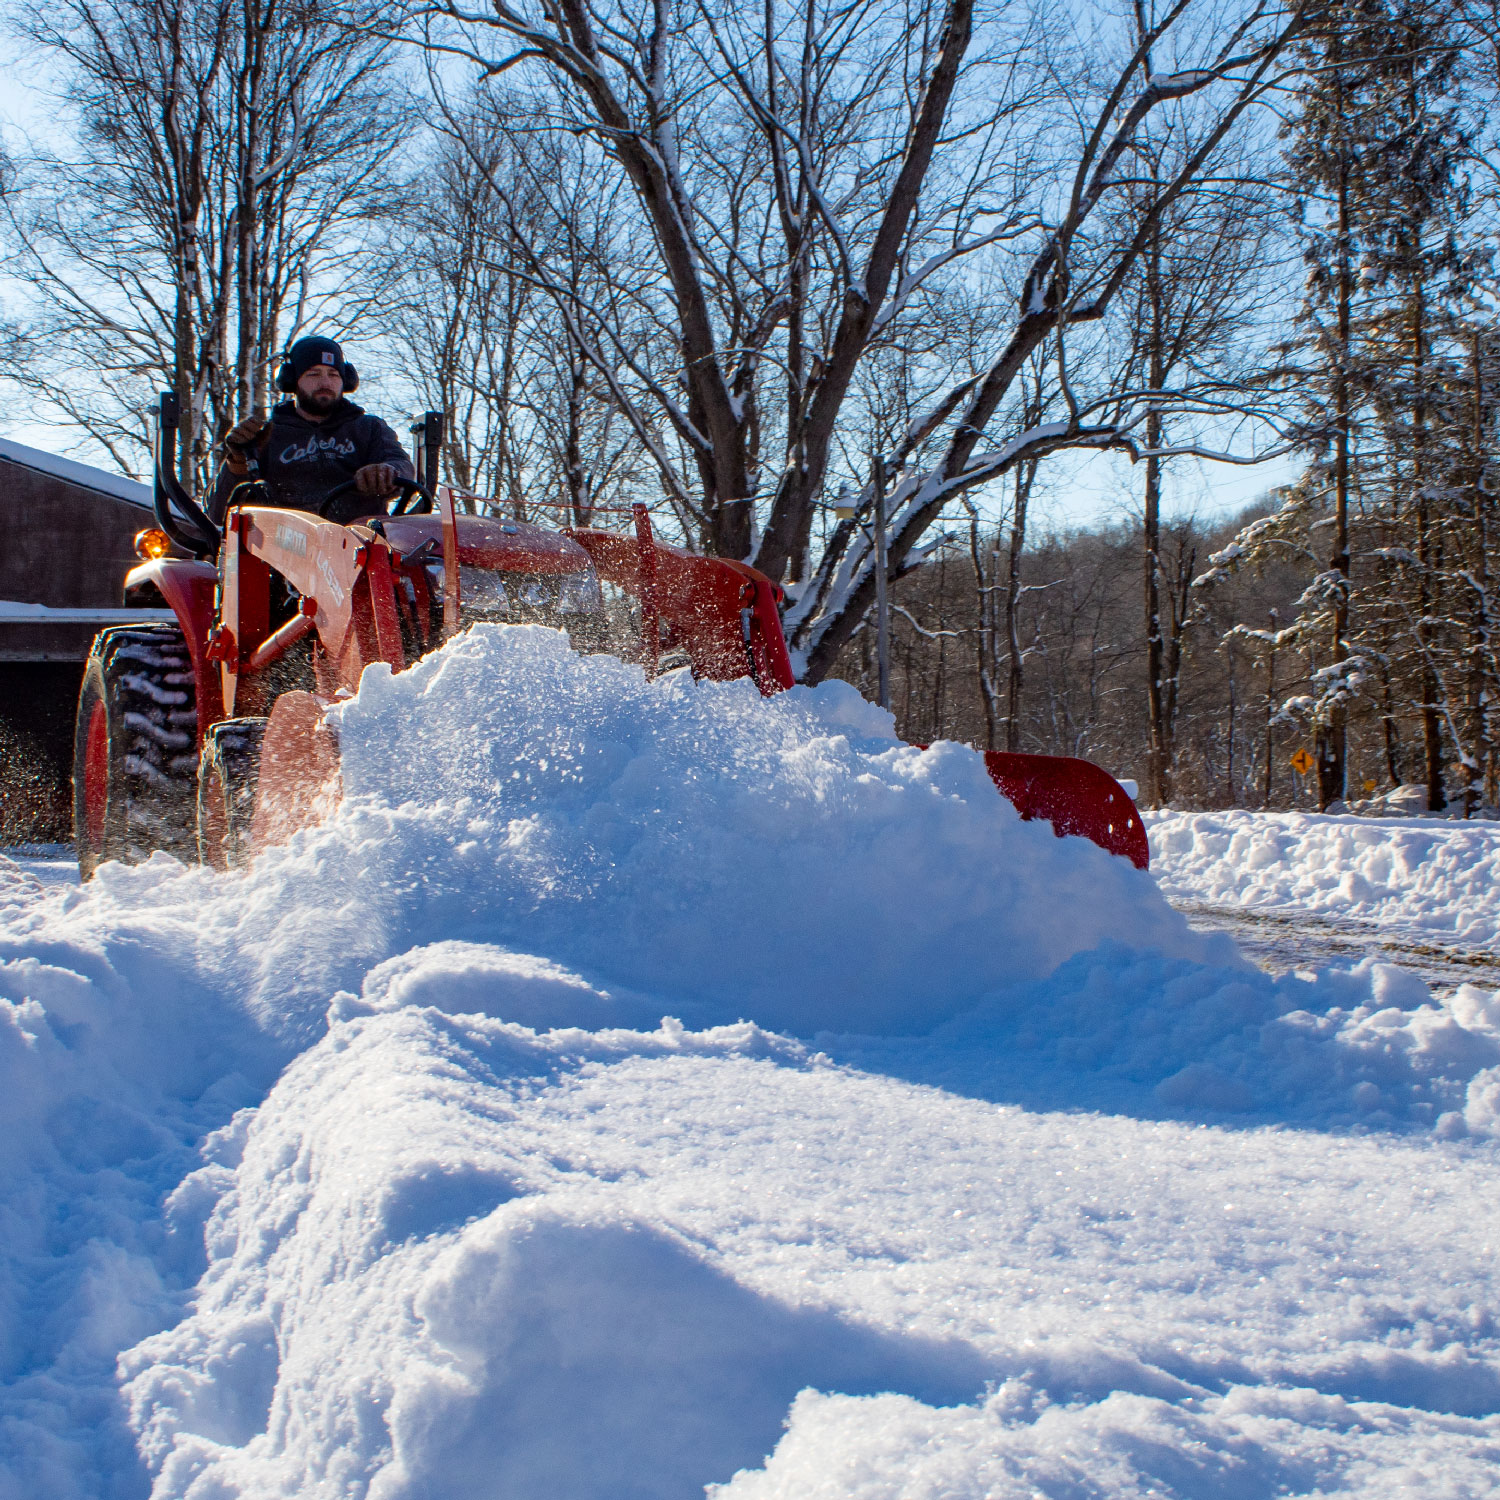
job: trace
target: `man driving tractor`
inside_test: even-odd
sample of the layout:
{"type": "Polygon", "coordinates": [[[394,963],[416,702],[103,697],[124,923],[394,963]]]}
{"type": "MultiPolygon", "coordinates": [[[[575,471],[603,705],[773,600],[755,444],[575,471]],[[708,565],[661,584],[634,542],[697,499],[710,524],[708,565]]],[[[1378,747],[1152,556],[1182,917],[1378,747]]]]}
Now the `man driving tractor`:
{"type": "Polygon", "coordinates": [[[269,419],[255,414],[240,421],[225,437],[225,459],[207,509],[213,521],[221,523],[235,487],[247,478],[253,451],[272,505],[318,513],[341,525],[381,510],[402,481],[412,481],[416,473],[396,434],[384,421],[346,399],[358,386],[358,374],[335,340],[317,335],[300,338],[285,354],[276,378],[276,388],[292,398],[275,406],[269,419]]]}

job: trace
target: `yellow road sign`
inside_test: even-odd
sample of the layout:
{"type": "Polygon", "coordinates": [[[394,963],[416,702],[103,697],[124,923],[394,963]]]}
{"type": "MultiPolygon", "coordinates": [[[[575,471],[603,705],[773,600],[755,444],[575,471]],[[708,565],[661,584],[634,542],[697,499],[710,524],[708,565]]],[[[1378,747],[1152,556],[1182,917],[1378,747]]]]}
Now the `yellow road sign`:
{"type": "Polygon", "coordinates": [[[1291,757],[1290,762],[1294,770],[1301,775],[1306,775],[1313,767],[1315,763],[1313,757],[1305,747],[1299,747],[1291,757]]]}

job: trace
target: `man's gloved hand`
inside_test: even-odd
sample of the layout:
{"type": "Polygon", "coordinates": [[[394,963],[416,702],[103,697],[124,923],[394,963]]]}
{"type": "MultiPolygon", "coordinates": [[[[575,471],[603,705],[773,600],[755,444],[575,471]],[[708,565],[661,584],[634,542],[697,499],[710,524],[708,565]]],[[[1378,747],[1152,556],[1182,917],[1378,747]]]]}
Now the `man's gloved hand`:
{"type": "Polygon", "coordinates": [[[398,481],[397,471],[393,465],[386,463],[374,463],[359,469],[354,477],[356,488],[361,495],[371,498],[386,498],[395,491],[398,481]]]}
{"type": "Polygon", "coordinates": [[[226,465],[233,474],[245,474],[248,470],[246,450],[254,446],[256,441],[269,425],[265,417],[258,415],[250,415],[235,425],[226,436],[224,444],[226,465]]]}

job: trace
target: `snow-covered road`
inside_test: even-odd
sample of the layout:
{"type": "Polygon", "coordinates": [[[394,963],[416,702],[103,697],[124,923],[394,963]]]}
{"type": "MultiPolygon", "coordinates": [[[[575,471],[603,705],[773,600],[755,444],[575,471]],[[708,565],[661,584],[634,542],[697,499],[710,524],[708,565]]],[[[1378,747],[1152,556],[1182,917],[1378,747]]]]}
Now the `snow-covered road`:
{"type": "MultiPolygon", "coordinates": [[[[762,703],[752,691],[574,657],[550,631],[484,628],[395,679],[372,672],[340,725],[350,802],[329,824],[233,877],[154,862],[74,887],[63,864],[0,864],[0,1496],[5,1500],[482,1500],[961,1500],[1500,1495],[1500,993],[1471,983],[1435,997],[1416,974],[1371,956],[1305,977],[1266,974],[1171,910],[1155,878],[1013,815],[970,751],[901,747],[887,719],[837,683],[762,703]]],[[[1323,829],[1181,828],[1160,867],[1172,897],[1236,906],[1310,883],[1321,916],[1427,923],[1443,944],[1483,942],[1485,889],[1434,832],[1402,844],[1384,881],[1366,831],[1340,832],[1364,871],[1339,909],[1323,829]]]]}
{"type": "Polygon", "coordinates": [[[1153,869],[1169,899],[1199,930],[1227,932],[1248,957],[1274,974],[1346,964],[1371,956],[1402,965],[1444,995],[1467,983],[1500,988],[1500,825],[1435,819],[1380,819],[1288,813],[1221,812],[1144,814],[1153,844],[1153,869]]]}
{"type": "Polygon", "coordinates": [[[1436,994],[1450,994],[1465,983],[1500,989],[1500,955],[1490,943],[1470,944],[1443,934],[1371,920],[1311,913],[1292,907],[1217,905],[1176,896],[1171,901],[1196,930],[1229,934],[1246,956],[1269,973],[1276,974],[1353,964],[1369,956],[1400,965],[1421,977],[1436,994]]]}

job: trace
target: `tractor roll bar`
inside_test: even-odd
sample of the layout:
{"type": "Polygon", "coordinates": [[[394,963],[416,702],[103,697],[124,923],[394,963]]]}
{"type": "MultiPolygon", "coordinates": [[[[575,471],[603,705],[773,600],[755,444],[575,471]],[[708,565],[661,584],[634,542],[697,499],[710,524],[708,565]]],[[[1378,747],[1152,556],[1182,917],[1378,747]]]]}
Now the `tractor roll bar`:
{"type": "Polygon", "coordinates": [[[172,540],[197,557],[211,557],[217,553],[222,537],[221,532],[176,478],[175,470],[180,404],[176,392],[166,391],[160,394],[157,415],[157,439],[154,470],[154,510],[159,524],[172,540]],[[184,528],[173,513],[174,506],[192,529],[184,528]]]}
{"type": "Polygon", "coordinates": [[[445,423],[444,412],[427,410],[410,428],[416,460],[416,485],[409,487],[403,484],[403,495],[393,514],[432,513],[439,475],[439,463],[445,423]],[[417,503],[407,506],[414,493],[417,503]]]}
{"type": "Polygon", "coordinates": [[[445,425],[444,413],[437,411],[427,411],[411,430],[414,438],[419,437],[419,449],[417,478],[422,487],[431,494],[435,494],[439,476],[439,460],[445,425]]]}

